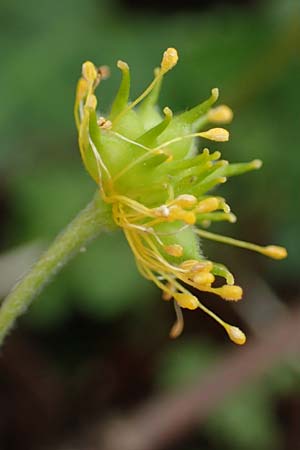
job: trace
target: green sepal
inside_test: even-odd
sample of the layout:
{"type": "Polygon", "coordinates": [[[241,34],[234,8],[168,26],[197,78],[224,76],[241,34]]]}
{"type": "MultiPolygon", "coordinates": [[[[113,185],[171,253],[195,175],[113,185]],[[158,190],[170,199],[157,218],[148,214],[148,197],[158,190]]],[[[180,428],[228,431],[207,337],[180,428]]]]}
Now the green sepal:
{"type": "Polygon", "coordinates": [[[99,175],[95,157],[91,148],[89,141],[89,131],[90,115],[92,111],[90,108],[85,107],[85,110],[80,129],[79,134],[79,145],[82,159],[84,163],[86,169],[92,178],[99,184],[99,175]]]}
{"type": "MultiPolygon", "coordinates": [[[[163,77],[160,77],[157,81],[154,87],[150,93],[145,98],[137,109],[138,114],[144,124],[146,130],[152,128],[158,124],[161,119],[161,115],[158,108],[157,103],[161,88],[163,77]]],[[[156,75],[157,68],[154,72],[154,75],[156,75]]]]}
{"type": "Polygon", "coordinates": [[[97,116],[95,110],[91,110],[89,114],[89,134],[99,153],[102,151],[101,132],[97,122],[97,116]]]}
{"type": "MultiPolygon", "coordinates": [[[[195,132],[195,122],[207,112],[216,101],[218,97],[217,91],[213,91],[213,92],[209,99],[189,110],[182,113],[174,118],[166,130],[159,136],[158,141],[159,144],[163,144],[179,136],[183,137],[195,132]]],[[[173,143],[168,146],[173,155],[175,160],[182,159],[186,157],[192,156],[194,140],[193,138],[184,138],[183,140],[173,143]]]]}
{"type": "Polygon", "coordinates": [[[150,147],[154,146],[156,144],[158,136],[167,128],[170,123],[172,119],[172,114],[171,112],[168,114],[166,114],[163,120],[155,126],[153,127],[136,140],[138,141],[137,142],[150,147]]]}
{"type": "Polygon", "coordinates": [[[122,71],[122,78],[120,86],[117,94],[111,108],[110,119],[110,120],[114,121],[113,120],[127,105],[129,99],[130,89],[130,71],[128,66],[126,65],[123,69],[119,69],[122,71]]]}
{"type": "Polygon", "coordinates": [[[259,160],[253,160],[253,161],[246,163],[242,163],[230,164],[222,169],[219,173],[223,176],[229,177],[243,174],[250,171],[259,169],[263,163],[259,160]]]}
{"type": "Polygon", "coordinates": [[[218,91],[216,90],[212,90],[212,93],[210,97],[205,101],[197,105],[191,109],[182,113],[174,118],[174,123],[194,124],[199,118],[200,118],[209,111],[209,110],[213,104],[217,101],[218,97],[218,91]]]}

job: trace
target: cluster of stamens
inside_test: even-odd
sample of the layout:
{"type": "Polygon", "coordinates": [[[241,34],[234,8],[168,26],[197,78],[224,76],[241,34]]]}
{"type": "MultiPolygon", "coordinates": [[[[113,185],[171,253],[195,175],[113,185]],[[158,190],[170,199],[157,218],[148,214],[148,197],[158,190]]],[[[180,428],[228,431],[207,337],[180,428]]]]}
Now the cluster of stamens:
{"type": "MultiPolygon", "coordinates": [[[[261,162],[257,160],[245,164],[229,165],[227,161],[220,160],[220,152],[211,153],[206,149],[197,157],[173,158],[174,146],[200,137],[218,142],[226,142],[229,137],[228,131],[222,128],[212,128],[206,131],[201,131],[190,128],[190,132],[161,138],[172,122],[173,114],[169,108],[164,109],[164,119],[159,123],[147,129],[138,137],[122,131],[122,122],[133,112],[133,108],[156,91],[164,74],[174,67],[178,59],[177,51],[171,47],[164,53],[160,68],[156,70],[154,79],[147,88],[135,101],[128,103],[129,77],[129,67],[125,62],[117,61],[123,77],[120,89],[108,118],[96,115],[97,101],[94,91],[99,82],[108,75],[107,69],[101,68],[97,70],[92,63],[86,62],[83,66],[82,77],[78,83],[75,107],[75,117],[79,132],[79,142],[82,157],[87,169],[98,184],[103,200],[111,205],[113,218],[116,224],[122,228],[135,257],[138,268],[143,276],[152,281],[162,290],[163,299],[170,302],[173,298],[177,319],[169,335],[176,337],[182,332],[183,326],[182,308],[193,310],[200,308],[223,326],[231,340],[237,344],[244,344],[246,337],[240,329],[225,322],[206,307],[188,290],[188,286],[202,292],[214,293],[225,300],[236,301],[242,299],[242,288],[234,284],[234,277],[225,266],[208,261],[201,255],[198,243],[193,257],[189,257],[183,238],[187,232],[192,239],[202,237],[254,250],[279,260],[286,256],[286,250],[281,247],[273,246],[262,247],[211,233],[204,229],[212,221],[224,220],[235,221],[235,217],[230,211],[230,207],[223,198],[206,194],[215,185],[226,182],[227,177],[260,167],[261,162]],[[113,142],[138,154],[115,171],[110,159],[113,155],[106,152],[105,142],[113,142]],[[129,176],[138,178],[138,169],[144,174],[148,163],[150,176],[150,186],[134,185],[129,176]],[[218,287],[214,286],[216,276],[223,277],[227,283],[218,287]]],[[[218,90],[213,88],[211,97],[203,107],[202,126],[208,123],[228,123],[232,118],[232,111],[225,105],[214,108],[210,106],[218,98],[218,90]]],[[[183,113],[183,120],[198,121],[199,110],[183,113]]]]}

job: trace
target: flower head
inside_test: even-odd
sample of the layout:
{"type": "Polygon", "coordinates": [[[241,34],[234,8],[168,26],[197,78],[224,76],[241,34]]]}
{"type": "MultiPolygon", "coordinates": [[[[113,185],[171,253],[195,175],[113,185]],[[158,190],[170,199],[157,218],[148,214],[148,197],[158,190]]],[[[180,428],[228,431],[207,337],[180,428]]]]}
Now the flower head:
{"type": "Polygon", "coordinates": [[[263,247],[208,232],[205,228],[212,222],[224,220],[234,222],[235,218],[224,198],[210,194],[211,190],[219,184],[225,183],[228,177],[260,168],[262,162],[257,160],[247,163],[231,164],[222,159],[219,151],[210,152],[206,147],[198,153],[196,143],[199,138],[223,143],[229,139],[229,132],[218,125],[230,122],[233,114],[227,105],[213,107],[219,96],[218,88],[212,89],[210,97],[202,103],[176,116],[167,106],[162,113],[156,105],[163,76],[176,65],[178,58],[177,49],[169,48],[164,52],[160,67],[154,70],[154,79],[138,98],[130,103],[130,71],[126,62],[118,61],[117,65],[122,73],[122,80],[108,116],[97,113],[97,100],[94,94],[95,89],[107,76],[108,68],[98,68],[90,61],[83,63],[82,76],[78,82],[74,112],[79,135],[80,152],[86,169],[98,185],[103,200],[110,205],[115,223],[122,228],[135,257],[138,268],[142,275],[156,284],[162,291],[163,300],[174,300],[177,319],[170,333],[172,337],[178,336],[183,328],[182,308],[201,309],[223,326],[230,339],[237,344],[244,344],[246,337],[239,328],[226,323],[205,306],[189,290],[189,286],[203,293],[213,293],[227,301],[239,301],[242,297],[242,288],[236,285],[232,274],[224,265],[205,259],[200,246],[199,237],[211,239],[256,251],[276,259],[282,259],[287,255],[283,247],[271,246],[263,247]],[[226,282],[220,288],[214,285],[216,276],[223,278],[226,282]]]}

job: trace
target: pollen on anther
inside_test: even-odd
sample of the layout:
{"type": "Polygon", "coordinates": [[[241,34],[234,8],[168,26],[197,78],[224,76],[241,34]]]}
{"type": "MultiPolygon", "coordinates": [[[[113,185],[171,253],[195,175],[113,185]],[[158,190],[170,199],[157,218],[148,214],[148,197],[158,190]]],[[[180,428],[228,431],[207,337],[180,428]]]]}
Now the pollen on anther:
{"type": "Polygon", "coordinates": [[[204,132],[199,133],[199,136],[203,137],[210,140],[218,142],[225,142],[229,140],[229,131],[223,128],[213,128],[204,132]]]}
{"type": "Polygon", "coordinates": [[[166,72],[170,70],[177,64],[178,58],[178,54],[176,49],[174,48],[169,48],[164,52],[163,57],[161,64],[161,68],[163,72],[166,72]]]}
{"type": "Polygon", "coordinates": [[[183,248],[181,245],[177,244],[172,244],[174,245],[165,246],[164,249],[168,255],[169,254],[171,256],[178,257],[182,256],[183,252],[183,248]]]}
{"type": "Polygon", "coordinates": [[[265,255],[270,257],[274,259],[279,259],[277,260],[283,259],[287,257],[287,250],[283,247],[273,245],[269,245],[269,246],[264,247],[263,252],[265,255]]]}
{"type": "Polygon", "coordinates": [[[94,64],[92,62],[88,61],[86,61],[82,66],[82,74],[85,79],[89,82],[94,82],[97,78],[97,71],[94,64]]]}
{"type": "Polygon", "coordinates": [[[239,328],[234,326],[228,325],[226,328],[227,333],[230,339],[236,344],[240,345],[244,345],[246,341],[246,336],[239,328]]]}

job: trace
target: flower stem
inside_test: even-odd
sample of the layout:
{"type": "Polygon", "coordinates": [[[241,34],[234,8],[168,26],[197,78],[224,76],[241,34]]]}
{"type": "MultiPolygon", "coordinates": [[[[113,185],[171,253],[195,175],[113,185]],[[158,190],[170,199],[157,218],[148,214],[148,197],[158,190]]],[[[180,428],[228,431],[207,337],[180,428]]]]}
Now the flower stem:
{"type": "Polygon", "coordinates": [[[101,232],[109,230],[114,228],[111,214],[110,207],[103,202],[99,194],[97,192],[94,198],[56,238],[52,244],[21,280],[17,283],[1,305],[0,312],[0,345],[18,317],[25,312],[34,299],[57,272],[62,268],[65,263],[90,241],[98,236],[101,232]]]}

